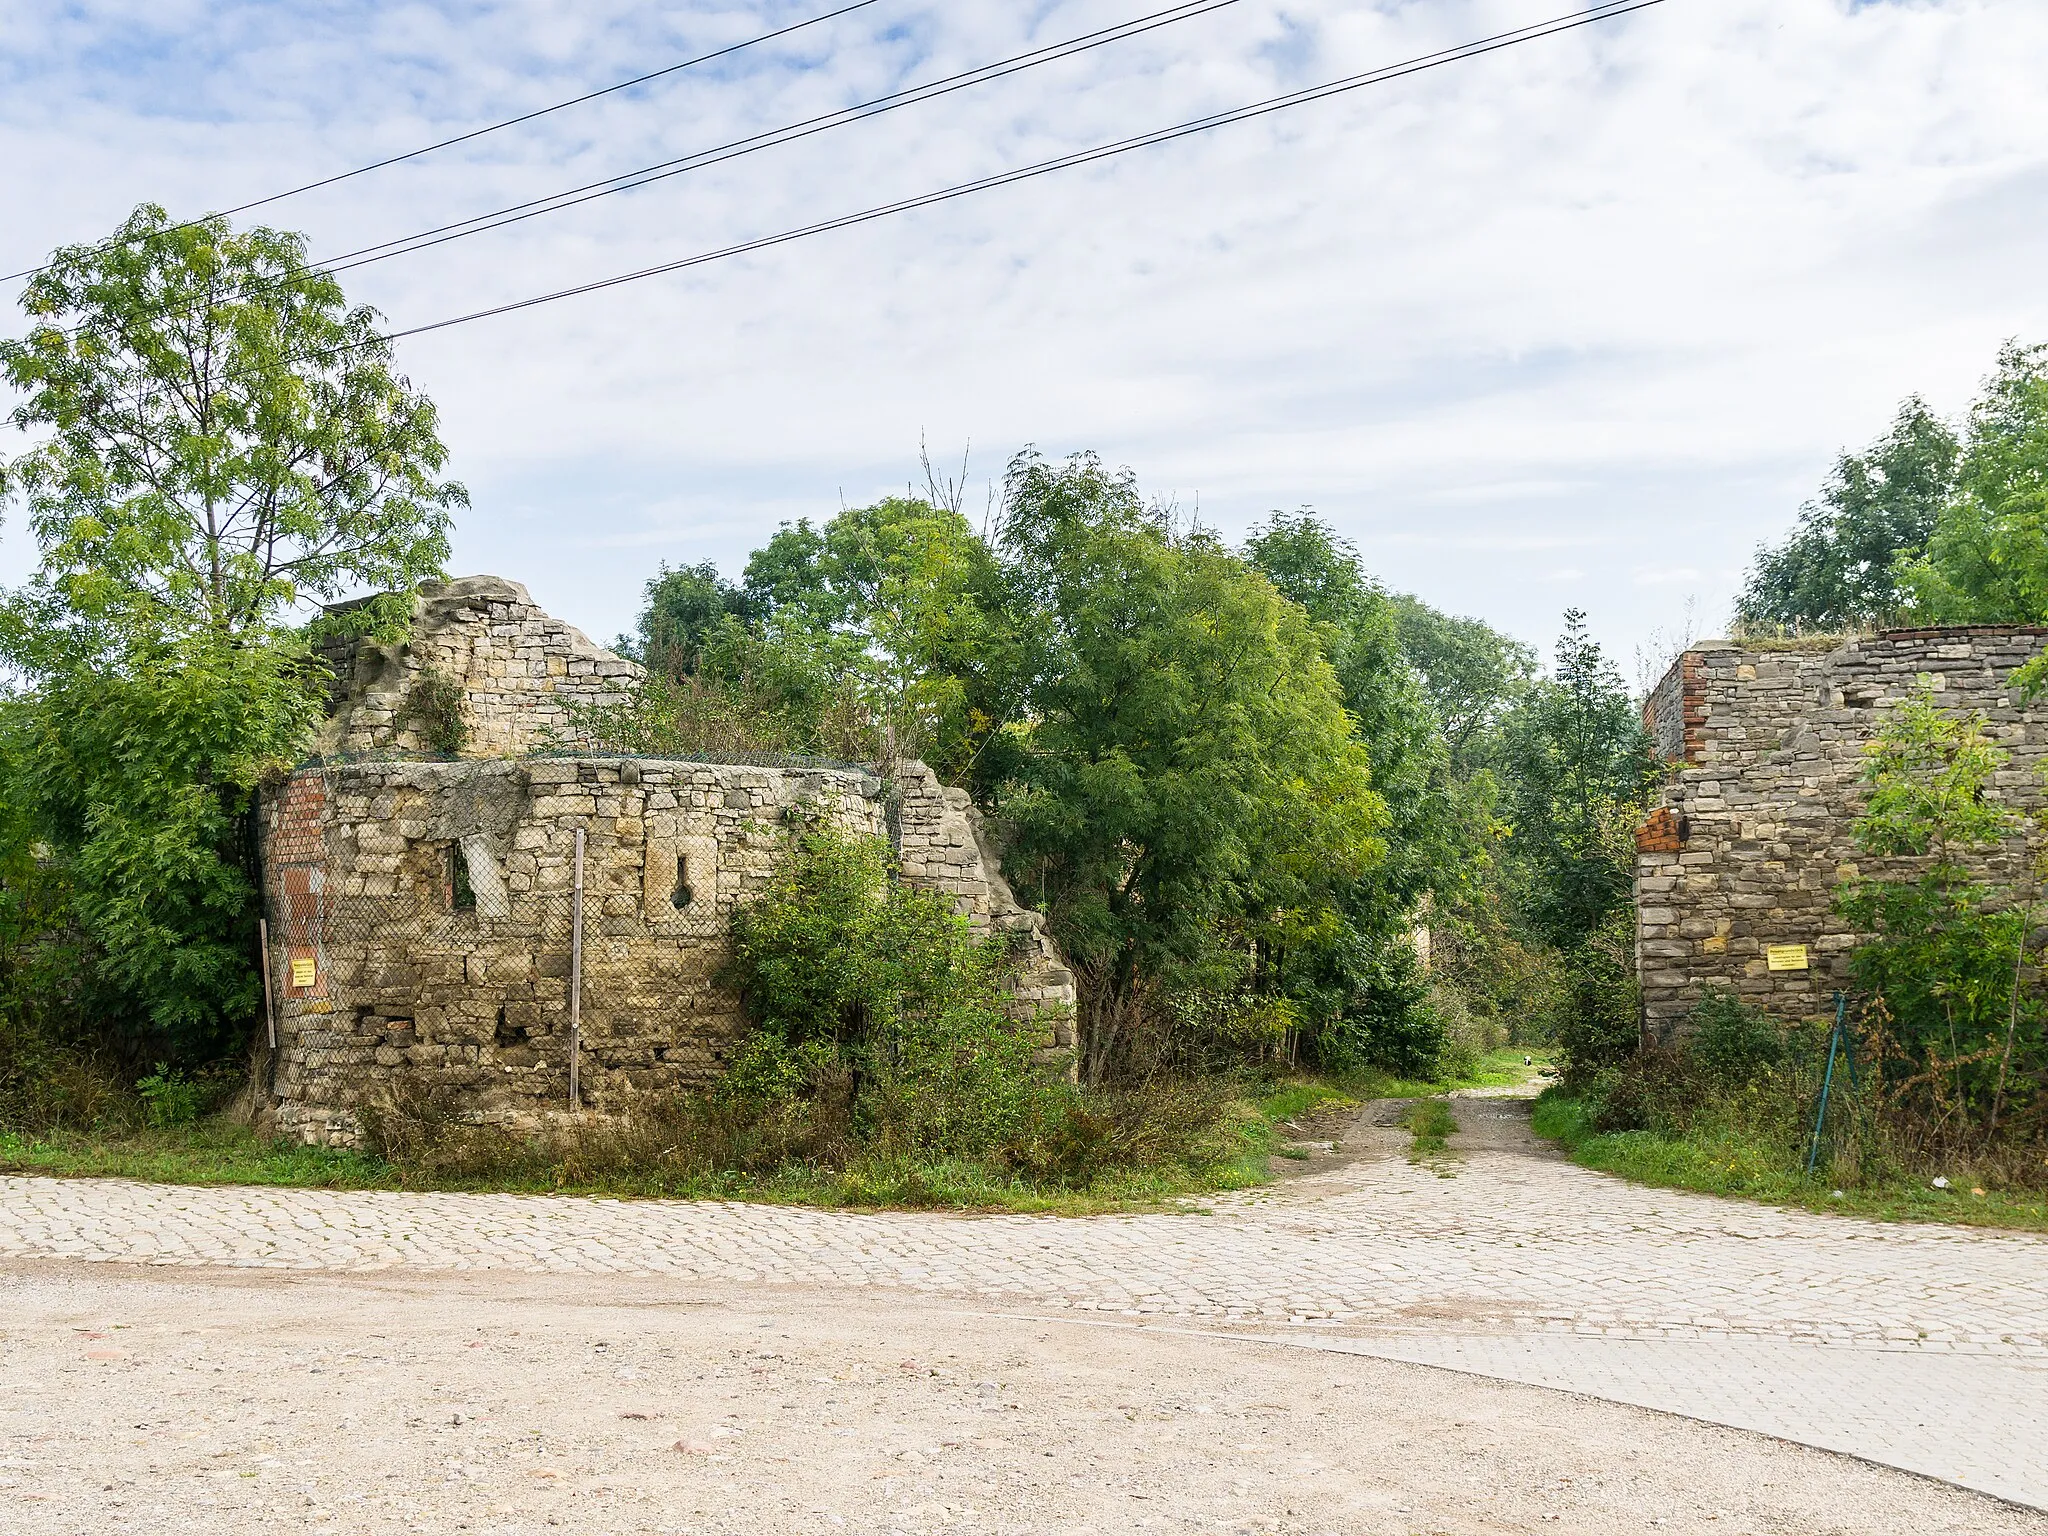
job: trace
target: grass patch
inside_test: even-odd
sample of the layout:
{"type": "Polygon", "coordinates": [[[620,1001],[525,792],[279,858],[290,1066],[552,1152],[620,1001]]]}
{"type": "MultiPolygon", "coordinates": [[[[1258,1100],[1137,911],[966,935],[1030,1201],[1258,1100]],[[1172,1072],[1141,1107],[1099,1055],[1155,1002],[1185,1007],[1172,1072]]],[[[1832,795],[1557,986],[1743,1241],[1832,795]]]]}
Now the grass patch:
{"type": "Polygon", "coordinates": [[[1987,1189],[1981,1196],[1963,1183],[1938,1190],[1925,1181],[1901,1178],[1883,1183],[1843,1186],[1839,1199],[1829,1181],[1785,1168],[1782,1149],[1724,1125],[1696,1126],[1680,1138],[1642,1130],[1603,1134],[1595,1131],[1587,1105],[1553,1085],[1536,1098],[1533,1121],[1535,1135],[1557,1142],[1577,1164],[1657,1187],[1684,1189],[1791,1207],[1901,1222],[1933,1221],[2016,1230],[2048,1231],[2048,1200],[2037,1194],[1987,1189]]]}
{"type": "Polygon", "coordinates": [[[179,1185],[255,1185],[346,1190],[405,1190],[732,1200],[850,1209],[902,1208],[1083,1214],[1169,1208],[1179,1198],[1262,1183],[1268,1127],[1241,1117],[1225,1155],[1204,1169],[1151,1169],[1108,1173],[1083,1190],[1049,1188],[998,1174],[981,1164],[952,1160],[864,1159],[837,1169],[793,1165],[767,1173],[716,1172],[679,1175],[665,1170],[611,1171],[584,1177],[559,1166],[536,1166],[469,1175],[407,1171],[366,1153],[266,1141],[245,1129],[211,1124],[106,1137],[64,1131],[35,1136],[0,1132],[0,1172],[65,1177],[107,1177],[179,1185]]]}
{"type": "Polygon", "coordinates": [[[1433,1097],[1415,1100],[1401,1115],[1400,1124],[1411,1132],[1410,1161],[1415,1163],[1434,1162],[1449,1156],[1448,1138],[1459,1130],[1455,1116],[1444,1099],[1433,1097]]]}
{"type": "Polygon", "coordinates": [[[1370,1071],[1334,1079],[1306,1076],[1246,1085],[1231,1102],[1199,1163],[1105,1172],[1080,1190],[1052,1188],[966,1160],[863,1158],[837,1169],[799,1164],[764,1173],[589,1170],[539,1162],[472,1174],[401,1169],[365,1151],[329,1149],[263,1139],[245,1128],[210,1119],[188,1126],[31,1133],[0,1130],[0,1172],[65,1177],[112,1177],[167,1184],[593,1195],[620,1197],[728,1199],[846,1209],[909,1208],[1084,1214],[1181,1208],[1188,1198],[1269,1183],[1269,1159],[1285,1155],[1306,1117],[1379,1098],[1426,1097],[1457,1087],[1516,1082],[1529,1075],[1519,1050],[1491,1053],[1473,1077],[1454,1084],[1412,1083],[1370,1071]]]}
{"type": "Polygon", "coordinates": [[[185,1126],[84,1132],[63,1130],[34,1134],[0,1130],[0,1173],[119,1178],[166,1184],[588,1195],[635,1198],[720,1199],[847,1209],[912,1208],[1084,1215],[1139,1210],[1175,1210],[1188,1198],[1268,1183],[1268,1162],[1289,1134],[1281,1123],[1329,1106],[1346,1107],[1358,1102],[1343,1090],[1312,1079],[1248,1091],[1229,1103],[1205,1156],[1195,1163],[1106,1171],[1081,1190],[1046,1186],[969,1160],[865,1157],[838,1168],[794,1164],[768,1172],[690,1172],[671,1167],[578,1169],[575,1159],[537,1157],[523,1164],[501,1162],[481,1172],[425,1171],[395,1165],[365,1151],[321,1148],[265,1139],[245,1128],[213,1120],[185,1126]]]}

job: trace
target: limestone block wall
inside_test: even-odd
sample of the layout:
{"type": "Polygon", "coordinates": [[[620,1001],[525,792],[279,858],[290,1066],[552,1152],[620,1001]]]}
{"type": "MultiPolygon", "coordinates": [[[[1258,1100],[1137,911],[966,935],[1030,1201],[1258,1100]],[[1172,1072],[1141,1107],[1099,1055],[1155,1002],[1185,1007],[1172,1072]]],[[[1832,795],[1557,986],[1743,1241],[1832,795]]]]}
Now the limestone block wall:
{"type": "Polygon", "coordinates": [[[454,1090],[465,1108],[493,1121],[530,1126],[563,1105],[568,1055],[571,894],[576,830],[585,832],[585,901],[580,1069],[585,1101],[602,1112],[635,1092],[689,1087],[713,1078],[743,1025],[736,1000],[715,984],[731,909],[767,884],[791,819],[821,819],[857,834],[885,832],[883,783],[857,771],[807,771],[600,759],[539,759],[520,762],[369,762],[303,769],[266,806],[278,1043],[274,1092],[279,1130],[307,1141],[350,1143],[358,1134],[357,1105],[405,1078],[454,1090]],[[457,860],[466,874],[468,906],[456,883],[457,860]]]}
{"type": "Polygon", "coordinates": [[[592,643],[584,634],[543,611],[520,584],[489,575],[422,584],[416,593],[411,637],[403,643],[386,644],[367,639],[330,641],[321,652],[336,674],[334,711],[318,746],[327,755],[388,751],[422,753],[432,748],[410,703],[423,674],[431,670],[459,686],[470,754],[505,757],[575,740],[569,702],[621,699],[642,675],[641,667],[592,643]]]}
{"type": "MultiPolygon", "coordinates": [[[[1681,656],[1645,705],[1646,722],[1672,774],[1638,836],[1636,871],[1637,952],[1648,1035],[1672,1039],[1708,987],[1727,989],[1782,1018],[1831,1015],[1833,990],[1847,985],[1846,956],[1859,939],[1831,910],[1835,887],[1844,880],[1899,872],[1864,858],[1853,841],[1852,822],[1860,814],[1862,754],[1889,709],[1927,675],[1946,709],[1984,711],[1992,735],[2012,756],[1992,792],[2022,810],[2043,802],[2040,771],[2048,757],[2048,708],[2022,707],[2006,683],[2013,671],[2048,645],[2048,628],[1975,627],[1894,632],[1846,641],[1706,642],[1681,656]],[[1807,947],[1807,970],[1770,970],[1767,952],[1772,945],[1807,947]]],[[[1978,861],[1987,879],[2012,879],[2024,872],[2025,852],[2017,840],[1978,861]]]]}
{"type": "Polygon", "coordinates": [[[311,1143],[349,1144],[360,1136],[359,1108],[407,1081],[451,1091],[463,1110],[497,1123],[534,1127],[565,1107],[570,1025],[571,909],[576,831],[586,836],[580,1075],[585,1104],[601,1113],[639,1093],[685,1089],[713,1079],[745,1026],[736,999],[717,984],[732,910],[767,885],[792,825],[822,821],[851,833],[893,838],[905,879],[945,892],[981,931],[1010,934],[1018,957],[1017,1014],[1045,1018],[1047,1049],[1071,1046],[1074,986],[1038,916],[1016,904],[974,826],[962,791],[945,790],[922,762],[895,765],[892,784],[856,769],[804,770],[607,758],[541,758],[518,761],[357,761],[301,769],[263,807],[278,1037],[273,1092],[278,1130],[311,1143]]]}
{"type": "Polygon", "coordinates": [[[893,768],[894,800],[891,831],[904,879],[947,894],[978,932],[1006,934],[1020,967],[1013,992],[1019,1017],[1038,1015],[1049,1025],[1047,1049],[1072,1049],[1077,999],[1075,980],[1047,931],[1044,915],[1019,904],[1002,874],[1001,849],[965,789],[942,787],[935,773],[921,761],[900,761],[893,768]]]}

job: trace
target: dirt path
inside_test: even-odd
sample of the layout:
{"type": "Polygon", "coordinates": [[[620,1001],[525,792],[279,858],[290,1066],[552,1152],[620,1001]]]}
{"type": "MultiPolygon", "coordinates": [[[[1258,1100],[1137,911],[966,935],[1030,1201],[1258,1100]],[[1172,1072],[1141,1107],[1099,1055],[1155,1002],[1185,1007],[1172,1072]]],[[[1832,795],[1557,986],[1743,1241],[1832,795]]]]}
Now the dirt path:
{"type": "Polygon", "coordinates": [[[1547,1530],[1637,1536],[1645,1532],[2001,1536],[2042,1529],[2035,1517],[1896,1472],[1681,1418],[1449,1372],[1139,1323],[1020,1317],[946,1301],[640,1278],[491,1274],[308,1275],[20,1260],[0,1270],[0,1533],[100,1536],[115,1532],[579,1533],[976,1533],[1111,1536],[1126,1532],[1283,1533],[1287,1536],[1474,1536],[1547,1530]]]}

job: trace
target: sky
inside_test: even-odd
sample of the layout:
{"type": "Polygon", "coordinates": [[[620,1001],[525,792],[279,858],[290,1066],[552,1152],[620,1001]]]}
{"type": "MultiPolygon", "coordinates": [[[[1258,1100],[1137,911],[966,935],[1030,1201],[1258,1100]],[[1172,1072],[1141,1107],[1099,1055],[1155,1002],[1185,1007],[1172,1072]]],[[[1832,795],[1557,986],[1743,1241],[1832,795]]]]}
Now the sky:
{"type": "MultiPolygon", "coordinates": [[[[1909,393],[1959,415],[2005,339],[2047,340],[2048,7],[2037,0],[1667,0],[1639,13],[1121,158],[751,254],[401,341],[399,366],[439,406],[451,473],[469,487],[450,570],[505,575],[599,639],[628,628],[659,565],[715,561],[734,575],[776,526],[921,484],[920,449],[969,480],[965,510],[979,518],[1012,454],[1094,451],[1186,514],[1235,538],[1273,509],[1313,506],[1387,583],[1546,647],[1576,606],[1631,680],[1675,639],[1721,632],[1753,548],[1784,533],[1840,452],[1874,440],[1909,393]]],[[[351,169],[830,11],[847,0],[434,0],[366,5],[345,0],[0,0],[0,272],[108,231],[144,200],[185,218],[351,169]]],[[[404,328],[793,228],[1309,86],[1559,15],[1576,0],[1240,0],[1130,40],[644,189],[346,274],[348,294],[404,328]]],[[[1159,10],[1168,0],[880,0],[777,41],[239,217],[302,230],[322,258],[830,111],[1159,10]]],[[[34,566],[18,509],[0,527],[0,581],[34,566]]],[[[20,331],[13,284],[0,284],[0,334],[20,331]]]]}

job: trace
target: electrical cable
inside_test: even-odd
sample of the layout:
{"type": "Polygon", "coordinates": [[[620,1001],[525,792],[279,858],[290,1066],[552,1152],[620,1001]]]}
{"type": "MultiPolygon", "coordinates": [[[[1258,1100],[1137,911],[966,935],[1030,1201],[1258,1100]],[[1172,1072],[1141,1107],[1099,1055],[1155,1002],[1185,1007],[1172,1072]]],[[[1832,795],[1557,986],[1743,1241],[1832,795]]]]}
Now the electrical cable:
{"type": "MultiPolygon", "coordinates": [[[[430,248],[703,169],[932,100],[1235,5],[1242,0],[1182,0],[1178,4],[1121,23],[821,115],[535,199],[334,256],[289,266],[254,287],[239,287],[225,295],[210,296],[208,303],[251,297],[307,271],[339,273],[430,248]]],[[[82,326],[61,328],[64,334],[77,334],[82,326]]],[[[159,310],[157,317],[187,311],[159,310]]]]}
{"type": "Polygon", "coordinates": [[[1107,28],[825,114],[539,198],[309,264],[327,271],[344,271],[615,194],[752,154],[983,84],[1238,4],[1242,0],[1186,0],[1181,4],[1107,28]]]}
{"type": "MultiPolygon", "coordinates": [[[[609,95],[758,46],[876,4],[880,0],[856,0],[837,9],[582,95],[491,124],[415,149],[205,215],[152,233],[161,234],[193,227],[211,218],[233,215],[361,176],[609,95]]],[[[40,273],[50,264],[46,263],[1,276],[0,281],[13,281],[40,273]]],[[[110,240],[96,243],[103,246],[120,242],[110,240]]]]}
{"type": "MultiPolygon", "coordinates": [[[[1666,0],[1606,0],[1580,11],[1242,106],[923,194],[674,260],[405,328],[377,333],[355,342],[306,354],[301,361],[325,360],[351,352],[600,291],[849,228],[1270,115],[1586,27],[1663,4],[1666,0]]],[[[135,399],[138,406],[157,391],[141,391],[135,399]]]]}
{"type": "Polygon", "coordinates": [[[381,341],[394,341],[579,296],[836,231],[1180,139],[1562,33],[1665,3],[1661,0],[1614,0],[1602,5],[1503,34],[1190,121],[903,200],[648,267],[380,335],[381,341]]]}

